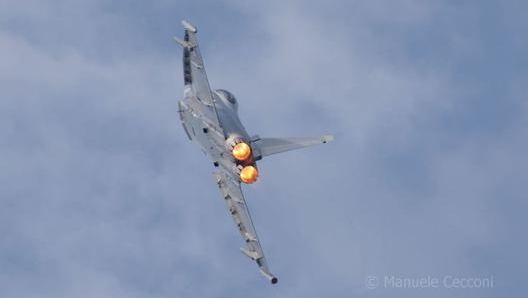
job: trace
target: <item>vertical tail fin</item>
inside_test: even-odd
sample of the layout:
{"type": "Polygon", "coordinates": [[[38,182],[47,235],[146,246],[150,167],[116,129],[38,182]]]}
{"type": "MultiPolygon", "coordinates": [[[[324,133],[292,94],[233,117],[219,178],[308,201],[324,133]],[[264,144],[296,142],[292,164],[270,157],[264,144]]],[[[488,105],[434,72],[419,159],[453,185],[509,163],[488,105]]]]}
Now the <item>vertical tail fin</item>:
{"type": "Polygon", "coordinates": [[[257,159],[270,155],[288,151],[302,148],[326,143],[333,141],[334,137],[331,135],[326,135],[319,137],[304,137],[282,138],[256,138],[252,140],[252,145],[254,151],[256,151],[257,159]]]}

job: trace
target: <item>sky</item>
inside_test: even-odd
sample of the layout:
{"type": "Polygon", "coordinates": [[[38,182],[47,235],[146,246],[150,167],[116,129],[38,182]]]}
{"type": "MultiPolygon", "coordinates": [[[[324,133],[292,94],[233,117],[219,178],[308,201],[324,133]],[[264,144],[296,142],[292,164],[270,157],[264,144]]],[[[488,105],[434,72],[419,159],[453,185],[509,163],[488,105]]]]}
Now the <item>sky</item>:
{"type": "Polygon", "coordinates": [[[528,29],[526,1],[420,1],[416,0],[256,1],[224,0],[214,1],[0,0],[0,297],[410,297],[525,297],[528,241],[526,237],[528,146],[528,29]],[[268,157],[259,162],[260,181],[243,189],[272,272],[280,279],[273,287],[260,276],[255,264],[238,252],[242,242],[211,175],[214,166],[186,137],[177,114],[177,103],[183,94],[181,50],[171,39],[183,35],[180,20],[187,19],[199,28],[198,37],[211,87],[230,90],[238,98],[240,117],[249,133],[269,137],[335,134],[336,140],[330,144],[268,157]],[[438,279],[438,284],[402,288],[390,280],[438,279]],[[472,282],[493,279],[492,287],[453,286],[453,279],[472,282]]]}

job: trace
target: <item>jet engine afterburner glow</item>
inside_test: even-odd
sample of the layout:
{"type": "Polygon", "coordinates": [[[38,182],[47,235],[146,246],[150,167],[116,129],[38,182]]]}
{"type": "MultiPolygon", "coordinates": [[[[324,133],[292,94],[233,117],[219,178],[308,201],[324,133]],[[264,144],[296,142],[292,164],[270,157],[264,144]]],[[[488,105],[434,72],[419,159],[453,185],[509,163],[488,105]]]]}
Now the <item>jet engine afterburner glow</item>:
{"type": "Polygon", "coordinates": [[[245,167],[240,171],[240,177],[241,181],[247,184],[249,184],[253,183],[257,180],[258,176],[258,170],[253,166],[250,165],[245,167]]]}
{"type": "Polygon", "coordinates": [[[250,157],[251,153],[251,149],[249,145],[243,142],[236,144],[233,148],[232,153],[233,157],[238,160],[241,161],[247,160],[250,157]]]}

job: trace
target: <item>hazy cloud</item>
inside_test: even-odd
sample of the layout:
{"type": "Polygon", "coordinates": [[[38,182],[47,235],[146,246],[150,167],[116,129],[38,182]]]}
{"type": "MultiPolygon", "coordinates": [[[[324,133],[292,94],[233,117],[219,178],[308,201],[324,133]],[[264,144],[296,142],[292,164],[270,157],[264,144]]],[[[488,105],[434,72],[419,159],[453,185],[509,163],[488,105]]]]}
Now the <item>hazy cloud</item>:
{"type": "Polygon", "coordinates": [[[523,237],[526,178],[527,122],[526,87],[526,23],[521,12],[527,6],[521,1],[450,1],[439,3],[416,1],[244,2],[140,1],[0,1],[0,138],[0,295],[7,297],[147,297],[228,296],[283,297],[357,296],[378,297],[440,295],[465,297],[520,296],[527,243],[523,237]],[[237,251],[241,242],[210,175],[214,167],[184,136],[177,114],[177,101],[182,93],[180,50],[170,42],[171,35],[182,35],[179,22],[183,17],[198,25],[202,50],[212,87],[230,89],[239,99],[241,117],[250,133],[272,136],[336,133],[337,141],[327,146],[272,157],[260,162],[261,180],[244,191],[271,268],[282,282],[272,288],[260,277],[255,267],[237,251]],[[364,280],[369,276],[393,275],[412,278],[426,276],[495,277],[494,289],[424,289],[420,290],[366,289],[364,280]]]}

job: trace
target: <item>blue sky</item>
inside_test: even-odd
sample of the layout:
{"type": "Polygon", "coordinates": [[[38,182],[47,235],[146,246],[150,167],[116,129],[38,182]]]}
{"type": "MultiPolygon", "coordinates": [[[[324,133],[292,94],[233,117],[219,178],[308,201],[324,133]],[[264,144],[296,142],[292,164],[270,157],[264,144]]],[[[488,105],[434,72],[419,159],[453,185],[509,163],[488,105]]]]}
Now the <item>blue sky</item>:
{"type": "Polygon", "coordinates": [[[415,0],[337,1],[129,1],[83,0],[0,1],[0,297],[362,297],[412,297],[435,296],[464,297],[523,297],[528,245],[525,236],[528,134],[528,103],[526,99],[528,79],[526,3],[522,1],[419,1],[415,0]],[[241,118],[250,133],[265,136],[302,136],[335,133],[335,143],[271,157],[260,162],[260,181],[244,190],[271,269],[281,282],[271,287],[237,248],[242,244],[211,176],[214,167],[185,136],[177,116],[177,101],[182,97],[181,51],[170,38],[183,35],[179,20],[188,19],[198,27],[200,44],[212,87],[230,89],[238,98],[241,118]],[[495,278],[492,289],[456,289],[443,287],[423,289],[367,288],[364,281],[370,276],[412,278],[429,277],[495,278]]]}

